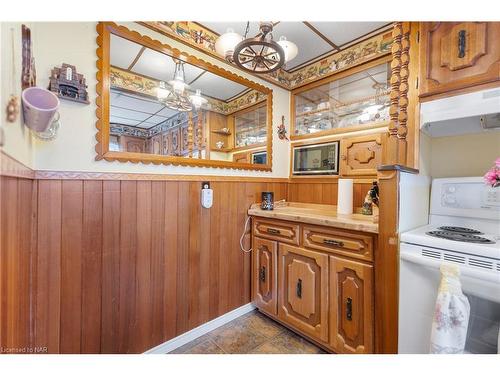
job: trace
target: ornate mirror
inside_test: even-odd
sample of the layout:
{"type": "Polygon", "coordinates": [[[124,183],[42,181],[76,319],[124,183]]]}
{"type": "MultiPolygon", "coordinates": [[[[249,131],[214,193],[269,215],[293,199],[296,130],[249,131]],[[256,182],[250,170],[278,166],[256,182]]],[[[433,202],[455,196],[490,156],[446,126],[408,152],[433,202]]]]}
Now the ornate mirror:
{"type": "Polygon", "coordinates": [[[151,163],[263,170],[271,170],[272,140],[272,90],[266,87],[145,36],[113,23],[102,22],[97,25],[98,60],[97,109],[97,159],[151,163]]]}

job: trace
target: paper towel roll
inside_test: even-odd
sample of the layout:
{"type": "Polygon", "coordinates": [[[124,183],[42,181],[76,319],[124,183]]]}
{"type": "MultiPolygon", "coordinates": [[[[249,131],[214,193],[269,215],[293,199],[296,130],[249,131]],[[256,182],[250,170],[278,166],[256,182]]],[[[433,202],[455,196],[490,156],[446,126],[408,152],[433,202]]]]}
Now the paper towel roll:
{"type": "Polygon", "coordinates": [[[353,179],[338,179],[338,193],[337,214],[353,214],[353,179]]]}

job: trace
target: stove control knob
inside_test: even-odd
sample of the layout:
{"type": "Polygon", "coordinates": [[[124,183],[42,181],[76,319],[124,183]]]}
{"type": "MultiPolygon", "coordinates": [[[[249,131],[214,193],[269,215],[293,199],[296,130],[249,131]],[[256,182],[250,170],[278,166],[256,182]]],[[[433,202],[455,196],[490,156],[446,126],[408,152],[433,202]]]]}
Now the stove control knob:
{"type": "Polygon", "coordinates": [[[445,202],[449,204],[455,204],[456,202],[455,196],[451,195],[445,195],[445,202]]]}

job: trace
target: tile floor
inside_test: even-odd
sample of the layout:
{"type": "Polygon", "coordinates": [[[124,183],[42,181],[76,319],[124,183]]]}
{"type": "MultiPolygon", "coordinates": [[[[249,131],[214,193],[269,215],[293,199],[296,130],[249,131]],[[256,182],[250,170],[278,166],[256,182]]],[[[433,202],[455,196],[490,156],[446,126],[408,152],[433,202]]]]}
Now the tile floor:
{"type": "Polygon", "coordinates": [[[256,310],[255,310],[226,324],[171,352],[171,354],[314,354],[325,353],[322,349],[297,335],[291,331],[270,319],[256,310]]]}

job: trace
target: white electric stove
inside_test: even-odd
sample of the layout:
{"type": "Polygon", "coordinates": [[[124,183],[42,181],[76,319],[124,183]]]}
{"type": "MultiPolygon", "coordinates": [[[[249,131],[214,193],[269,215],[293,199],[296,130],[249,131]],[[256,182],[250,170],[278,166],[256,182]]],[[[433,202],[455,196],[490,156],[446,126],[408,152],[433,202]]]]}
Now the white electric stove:
{"type": "Polygon", "coordinates": [[[440,278],[439,266],[443,263],[453,263],[460,267],[463,292],[469,297],[471,305],[471,314],[466,351],[473,353],[495,353],[499,351],[500,343],[500,188],[492,188],[485,185],[482,177],[435,179],[432,184],[430,207],[429,224],[401,234],[400,255],[399,348],[399,353],[429,353],[429,347],[432,319],[440,278]]]}

